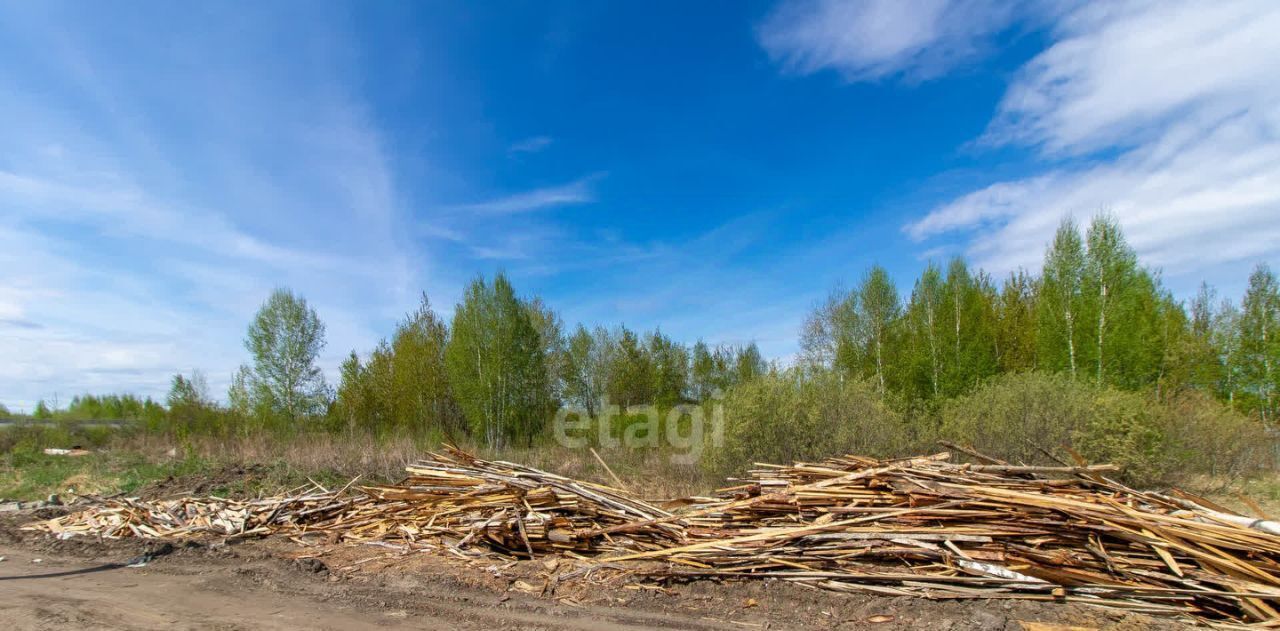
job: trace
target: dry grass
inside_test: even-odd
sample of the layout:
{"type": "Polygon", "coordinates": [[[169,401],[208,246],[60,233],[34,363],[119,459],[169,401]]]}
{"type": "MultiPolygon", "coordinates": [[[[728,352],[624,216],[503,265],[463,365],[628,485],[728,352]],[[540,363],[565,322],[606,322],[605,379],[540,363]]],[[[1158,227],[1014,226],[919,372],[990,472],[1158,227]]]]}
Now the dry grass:
{"type": "MultiPolygon", "coordinates": [[[[265,436],[224,438],[192,437],[179,446],[174,441],[152,435],[137,435],[115,442],[114,449],[140,452],[155,461],[195,457],[203,461],[224,464],[282,464],[303,474],[350,479],[360,475],[363,480],[391,482],[404,477],[404,467],[441,447],[437,441],[406,435],[379,437],[364,433],[348,434],[316,433],[284,438],[265,436]]],[[[718,486],[696,464],[682,464],[661,449],[597,449],[600,456],[630,491],[651,499],[662,500],[706,493],[718,486]]],[[[489,449],[472,445],[458,445],[482,458],[516,462],[569,477],[617,486],[612,477],[586,448],[573,449],[553,444],[526,448],[489,449]]]]}

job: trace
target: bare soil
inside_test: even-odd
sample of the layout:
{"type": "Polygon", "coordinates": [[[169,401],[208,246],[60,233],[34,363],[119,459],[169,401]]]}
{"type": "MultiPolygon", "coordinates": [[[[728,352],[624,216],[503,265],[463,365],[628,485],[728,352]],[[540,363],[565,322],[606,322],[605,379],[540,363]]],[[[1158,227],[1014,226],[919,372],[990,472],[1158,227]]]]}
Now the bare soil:
{"type": "Polygon", "coordinates": [[[465,560],[433,553],[402,553],[381,547],[340,545],[305,547],[283,539],[173,544],[136,540],[55,539],[17,529],[22,524],[61,509],[43,509],[0,517],[0,617],[9,629],[484,629],[571,629],[594,630],[645,629],[912,629],[967,630],[1164,629],[1181,627],[1175,622],[1075,605],[1001,600],[938,600],[838,594],[775,581],[657,585],[626,575],[556,583],[548,561],[465,560]],[[126,567],[125,563],[147,553],[154,556],[142,567],[126,567]]]}

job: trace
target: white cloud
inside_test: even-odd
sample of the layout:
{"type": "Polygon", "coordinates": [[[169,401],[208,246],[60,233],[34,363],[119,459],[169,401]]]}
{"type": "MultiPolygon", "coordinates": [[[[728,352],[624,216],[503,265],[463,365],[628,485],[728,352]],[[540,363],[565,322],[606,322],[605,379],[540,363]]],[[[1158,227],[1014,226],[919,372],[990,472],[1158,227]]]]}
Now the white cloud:
{"type": "Polygon", "coordinates": [[[1280,36],[1280,5],[1268,0],[1210,2],[1154,2],[1094,3],[1064,17],[1055,30],[1055,43],[1022,68],[1001,103],[999,111],[986,136],[986,142],[1042,145],[1049,152],[1083,152],[1131,142],[1145,142],[1160,134],[1167,123],[1197,119],[1201,125],[1211,125],[1223,117],[1249,110],[1273,109],[1280,94],[1280,36]]]}
{"type": "Polygon", "coordinates": [[[1020,6],[1016,3],[981,0],[869,0],[854,2],[835,0],[785,0],[771,13],[758,28],[758,40],[773,60],[789,72],[809,74],[830,68],[851,81],[872,81],[896,75],[917,79],[929,79],[979,56],[986,50],[989,37],[1007,27],[1020,6]]]}
{"type": "Polygon", "coordinates": [[[1205,269],[1240,277],[1208,280],[1239,284],[1253,263],[1280,255],[1280,82],[1280,37],[1280,4],[1261,2],[1098,3],[1064,16],[1054,29],[1054,44],[1019,70],[982,142],[1037,147],[1057,162],[1027,178],[997,182],[941,205],[904,229],[916,241],[956,233],[967,239],[969,254],[992,272],[1037,265],[1058,221],[1069,214],[1084,222],[1103,209],[1116,215],[1144,260],[1188,281],[1205,269]]]}
{"type": "Polygon", "coordinates": [[[524,213],[553,207],[589,203],[595,201],[592,185],[601,175],[593,175],[562,185],[540,188],[490,200],[456,206],[453,210],[479,214],[491,214],[502,215],[524,213]]]}
{"type": "Polygon", "coordinates": [[[508,149],[508,153],[512,155],[530,153],[537,153],[547,148],[553,143],[553,139],[548,136],[535,136],[513,143],[508,149]]]}
{"type": "Polygon", "coordinates": [[[191,23],[172,15],[159,30],[144,16],[121,23],[108,16],[59,15],[56,7],[0,7],[0,29],[13,49],[0,63],[0,115],[9,123],[0,134],[0,353],[0,403],[30,409],[36,399],[107,390],[162,396],[174,371],[204,370],[216,395],[221,395],[235,366],[248,358],[240,342],[249,318],[273,286],[286,285],[305,295],[328,325],[328,345],[320,363],[332,379],[345,352],[373,346],[385,323],[397,319],[416,301],[419,288],[435,289],[449,282],[411,249],[393,173],[379,129],[340,76],[345,70],[339,60],[320,57],[345,46],[327,25],[290,30],[288,35],[241,25],[241,15],[205,13],[191,23]],[[258,62],[281,47],[322,51],[297,69],[258,62]],[[101,28],[115,29],[119,37],[103,38],[101,28]]]}

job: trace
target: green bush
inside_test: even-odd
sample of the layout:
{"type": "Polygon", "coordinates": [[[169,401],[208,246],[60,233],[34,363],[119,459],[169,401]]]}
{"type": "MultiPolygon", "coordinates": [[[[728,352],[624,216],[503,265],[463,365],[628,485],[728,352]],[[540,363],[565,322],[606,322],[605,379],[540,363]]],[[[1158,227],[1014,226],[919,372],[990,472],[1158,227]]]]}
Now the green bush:
{"type": "Polygon", "coordinates": [[[1159,408],[1161,415],[1161,426],[1168,434],[1180,472],[1208,475],[1219,484],[1274,468],[1274,440],[1269,437],[1257,419],[1231,409],[1202,392],[1188,390],[1159,408]]]}
{"type": "Polygon", "coordinates": [[[47,447],[69,448],[76,446],[91,449],[100,448],[108,444],[114,437],[127,430],[118,429],[102,426],[88,426],[74,422],[56,422],[50,425],[23,422],[0,429],[0,454],[24,452],[38,452],[47,447]]]}
{"type": "Polygon", "coordinates": [[[1072,446],[1074,434],[1087,424],[1093,412],[1095,390],[1060,374],[1032,373],[1013,373],[989,380],[969,394],[943,402],[939,411],[942,438],[971,446],[984,453],[1013,462],[1052,464],[1052,460],[1043,454],[1038,447],[1058,452],[1063,445],[1072,446]]]}
{"type": "Polygon", "coordinates": [[[1162,423],[1165,417],[1160,408],[1142,395],[1110,389],[1099,389],[1094,392],[1094,404],[1080,426],[1075,428],[1072,439],[1075,448],[1090,462],[1116,464],[1122,467],[1123,478],[1136,485],[1145,486],[1167,481],[1169,475],[1176,472],[1177,453],[1162,423]]]}
{"type": "Polygon", "coordinates": [[[769,374],[732,388],[725,397],[723,439],[721,445],[710,450],[703,462],[712,473],[723,474],[739,472],[754,462],[788,463],[850,453],[878,456],[898,455],[907,449],[910,437],[902,417],[888,408],[869,383],[828,372],[806,374],[794,370],[769,374]]]}
{"type": "Polygon", "coordinates": [[[940,410],[942,437],[1004,460],[1030,464],[1055,464],[1040,448],[1066,459],[1069,447],[1093,463],[1113,463],[1123,467],[1122,478],[1138,486],[1184,481],[1191,475],[1238,477],[1258,470],[1269,451],[1268,440],[1259,424],[1192,390],[1163,403],[1148,395],[1089,385],[1060,374],[1026,373],[1004,375],[990,380],[971,393],[945,402],[940,410]]]}

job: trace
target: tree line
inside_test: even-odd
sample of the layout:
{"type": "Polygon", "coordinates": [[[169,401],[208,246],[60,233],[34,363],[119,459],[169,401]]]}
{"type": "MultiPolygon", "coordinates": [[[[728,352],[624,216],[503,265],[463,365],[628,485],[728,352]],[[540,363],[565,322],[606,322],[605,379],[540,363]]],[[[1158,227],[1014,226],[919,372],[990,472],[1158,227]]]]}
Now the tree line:
{"type": "Polygon", "coordinates": [[[1071,220],[1063,221],[1049,246],[1038,277],[1020,269],[998,282],[985,272],[971,269],[963,258],[953,258],[945,268],[930,262],[904,298],[884,268],[872,266],[853,289],[836,291],[808,316],[801,335],[802,361],[809,367],[863,378],[874,384],[878,391],[906,409],[924,408],[968,392],[995,375],[1033,371],[1058,373],[1099,386],[1134,391],[1150,389],[1159,397],[1191,388],[1212,394],[1235,409],[1255,416],[1268,425],[1276,422],[1280,351],[1280,293],[1274,273],[1263,263],[1254,269],[1239,307],[1229,299],[1218,302],[1214,290],[1205,284],[1189,303],[1180,302],[1163,286],[1159,272],[1142,266],[1114,218],[1106,214],[1095,217],[1084,232],[1071,220]]]}
{"type": "MultiPolygon", "coordinates": [[[[336,388],[327,383],[316,361],[325,347],[324,324],[304,298],[284,288],[274,291],[250,323],[243,345],[252,360],[235,371],[225,407],[215,403],[201,374],[175,375],[165,405],[130,397],[77,397],[71,409],[103,418],[145,418],[176,431],[292,431],[321,427],[336,431],[430,432],[495,447],[529,445],[542,434],[558,406],[569,404],[597,417],[603,401],[622,406],[700,404],[766,376],[854,380],[864,384],[888,408],[910,417],[936,415],[940,403],[970,395],[997,376],[1044,372],[1094,387],[1153,393],[1158,399],[1193,390],[1216,398],[1226,406],[1271,426],[1280,411],[1280,293],[1274,273],[1263,263],[1255,267],[1240,305],[1218,298],[1207,284],[1185,304],[1163,286],[1159,272],[1143,266],[1112,216],[1099,215],[1083,230],[1069,219],[1063,222],[1049,245],[1039,275],[1021,269],[998,281],[957,257],[943,267],[930,262],[905,296],[884,268],[873,265],[854,288],[834,290],[804,321],[797,365],[786,368],[766,362],[756,345],[683,344],[660,332],[578,324],[568,331],[559,315],[538,297],[520,297],[504,274],[472,279],[447,324],[425,296],[388,337],[362,356],[353,349],[342,363],[336,388]]],[[[36,412],[47,417],[60,415],[42,402],[36,412]]]]}
{"type": "MultiPolygon", "coordinates": [[[[574,405],[596,418],[604,401],[624,407],[650,403],[664,410],[678,404],[703,402],[770,369],[756,345],[709,345],[700,340],[689,348],[657,330],[639,333],[623,325],[612,328],[577,326],[567,333],[561,317],[539,298],[521,298],[503,273],[490,279],[478,277],[469,283],[448,325],[437,314],[424,294],[417,308],[398,323],[393,333],[363,357],[353,349],[341,364],[337,388],[327,385],[315,362],[324,347],[324,326],[305,299],[281,288],[273,293],[252,321],[244,344],[253,361],[237,370],[228,394],[229,408],[248,428],[287,429],[310,423],[344,431],[401,432],[436,432],[453,441],[465,437],[487,446],[529,445],[541,434],[560,405],[574,405]]],[[[170,408],[183,410],[188,417],[209,406],[198,376],[175,375],[169,399],[170,408]]]]}

